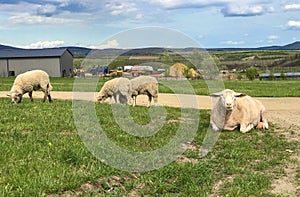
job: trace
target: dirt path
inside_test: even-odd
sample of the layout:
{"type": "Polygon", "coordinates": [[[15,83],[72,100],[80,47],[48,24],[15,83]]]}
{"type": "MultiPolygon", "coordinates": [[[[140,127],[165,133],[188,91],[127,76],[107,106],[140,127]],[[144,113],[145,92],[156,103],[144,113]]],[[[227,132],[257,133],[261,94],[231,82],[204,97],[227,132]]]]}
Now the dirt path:
{"type": "MultiPolygon", "coordinates": [[[[268,117],[269,121],[282,126],[285,128],[291,128],[289,127],[297,128],[297,130],[300,130],[300,98],[264,98],[261,97],[256,99],[263,101],[262,102],[266,107],[268,111],[268,117]]],[[[211,109],[212,103],[210,97],[206,96],[177,95],[171,94],[159,94],[159,105],[175,107],[186,107],[204,109],[211,109]]],[[[86,92],[82,93],[76,92],[68,92],[52,91],[51,94],[53,99],[68,100],[76,99],[80,100],[84,100],[95,101],[96,93],[92,92],[86,92]]],[[[147,105],[147,97],[142,95],[138,97],[137,102],[138,105],[147,105]]],[[[33,95],[34,98],[42,98],[43,96],[42,92],[34,92],[33,95]]],[[[0,97],[7,97],[8,92],[5,91],[0,92],[0,97]]],[[[28,98],[27,93],[23,98],[28,98]]]]}
{"type": "MultiPolygon", "coordinates": [[[[262,98],[258,98],[266,107],[268,111],[267,118],[275,127],[275,131],[282,135],[286,136],[287,140],[300,142],[300,98],[262,98]]],[[[176,95],[172,94],[159,94],[159,98],[158,103],[159,105],[175,107],[183,107],[205,109],[211,109],[212,105],[212,100],[207,96],[176,95]]],[[[273,188],[272,192],[277,195],[297,196],[300,192],[300,186],[296,183],[297,170],[300,168],[296,161],[296,164],[287,163],[285,170],[286,175],[276,180],[272,183],[273,188]]],[[[86,92],[82,93],[76,92],[54,92],[51,93],[53,99],[66,100],[73,100],[71,99],[82,100],[95,101],[96,92],[86,92]]],[[[300,155],[299,150],[287,150],[287,154],[293,154],[292,158],[300,163],[300,155]]],[[[147,96],[139,96],[137,99],[137,105],[147,105],[147,96]]],[[[40,92],[34,92],[33,97],[36,98],[42,98],[43,94],[40,92]]],[[[6,97],[8,92],[0,92],[0,97],[6,97]]],[[[28,94],[23,97],[28,98],[28,94]]]]}

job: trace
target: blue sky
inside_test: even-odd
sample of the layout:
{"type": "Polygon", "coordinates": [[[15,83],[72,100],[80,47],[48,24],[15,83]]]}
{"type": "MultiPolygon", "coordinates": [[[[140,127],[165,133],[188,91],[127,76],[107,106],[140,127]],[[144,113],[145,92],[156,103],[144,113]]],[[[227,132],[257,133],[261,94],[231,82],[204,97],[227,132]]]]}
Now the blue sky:
{"type": "Polygon", "coordinates": [[[300,1],[294,0],[180,0],[81,0],[0,0],[0,44],[28,48],[38,48],[62,46],[78,46],[103,48],[108,47],[121,47],[116,39],[110,39],[113,35],[136,28],[153,26],[172,29],[180,32],[194,40],[202,46],[207,48],[218,47],[254,47],[274,45],[284,45],[300,40],[300,1]]]}

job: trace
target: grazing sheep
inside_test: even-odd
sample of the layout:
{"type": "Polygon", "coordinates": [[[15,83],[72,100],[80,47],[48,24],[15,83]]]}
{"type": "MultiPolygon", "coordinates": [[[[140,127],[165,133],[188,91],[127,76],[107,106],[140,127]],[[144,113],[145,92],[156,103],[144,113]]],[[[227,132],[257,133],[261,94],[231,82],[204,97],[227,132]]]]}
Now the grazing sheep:
{"type": "Polygon", "coordinates": [[[157,104],[158,100],[158,82],[155,77],[149,76],[140,76],[130,80],[132,85],[132,90],[133,106],[137,105],[136,104],[136,99],[138,95],[144,94],[148,96],[148,105],[146,106],[150,107],[152,99],[152,98],[154,99],[154,103],[157,104]]]}
{"type": "Polygon", "coordinates": [[[12,100],[13,103],[20,103],[24,94],[28,92],[31,101],[33,101],[32,94],[32,92],[40,89],[44,92],[44,96],[43,101],[45,102],[48,96],[48,98],[49,102],[53,102],[52,101],[50,94],[51,89],[52,91],[52,87],[50,83],[49,76],[45,71],[39,70],[33,70],[20,74],[15,78],[14,83],[8,95],[12,100]]]}
{"type": "Polygon", "coordinates": [[[212,128],[216,131],[221,131],[222,129],[227,130],[233,130],[239,126],[240,126],[240,132],[245,133],[249,131],[256,126],[259,128],[268,129],[268,123],[266,117],[265,119],[265,114],[266,110],[263,104],[259,101],[245,94],[241,93],[237,93],[229,89],[227,89],[217,93],[211,94],[212,97],[217,97],[217,102],[213,108],[211,113],[210,124],[212,128]]]}
{"type": "Polygon", "coordinates": [[[132,91],[131,87],[131,83],[129,79],[121,77],[117,78],[115,78],[105,82],[103,86],[96,97],[99,102],[103,102],[108,98],[110,98],[110,103],[112,103],[112,98],[114,98],[115,102],[118,103],[126,104],[130,101],[131,95],[131,91],[132,91]]]}

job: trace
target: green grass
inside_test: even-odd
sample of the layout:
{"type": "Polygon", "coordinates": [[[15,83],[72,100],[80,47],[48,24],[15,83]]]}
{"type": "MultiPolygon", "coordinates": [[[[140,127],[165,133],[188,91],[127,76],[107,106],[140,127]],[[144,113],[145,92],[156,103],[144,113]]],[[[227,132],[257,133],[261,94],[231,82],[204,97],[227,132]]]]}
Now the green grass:
{"type": "MultiPolygon", "coordinates": [[[[37,99],[33,103],[25,98],[22,103],[13,106],[7,98],[0,98],[0,111],[1,115],[0,122],[0,163],[1,167],[0,174],[0,196],[43,196],[49,194],[61,194],[66,190],[73,195],[92,196],[100,195],[115,196],[128,196],[134,193],[140,196],[146,195],[153,196],[206,196],[210,194],[215,194],[214,186],[219,185],[217,193],[220,196],[275,196],[270,193],[272,180],[284,175],[285,163],[291,161],[290,154],[286,153],[285,149],[298,150],[300,145],[295,142],[287,142],[284,137],[275,133],[273,129],[266,131],[254,130],[246,134],[235,131],[229,132],[223,132],[213,150],[207,157],[200,159],[198,155],[199,148],[205,135],[209,122],[209,111],[197,111],[193,110],[183,112],[175,108],[166,108],[166,118],[165,123],[157,133],[150,137],[135,137],[121,130],[114,120],[110,105],[104,104],[96,104],[97,117],[107,136],[119,146],[130,150],[142,152],[154,150],[163,146],[173,138],[179,126],[182,113],[194,113],[199,114],[200,120],[198,129],[192,145],[197,146],[197,150],[188,150],[183,154],[190,159],[198,159],[197,163],[189,163],[173,162],[166,166],[152,171],[140,173],[132,173],[115,169],[96,159],[84,145],[77,132],[73,119],[71,101],[56,101],[50,104],[37,99]],[[88,184],[92,190],[84,189],[83,184],[88,184]]],[[[149,109],[145,107],[130,107],[130,113],[134,121],[142,125],[149,123],[149,109]]],[[[184,127],[188,133],[190,128],[184,127]]]]}
{"type": "MultiPolygon", "coordinates": [[[[300,80],[270,81],[248,81],[224,81],[225,88],[232,89],[238,92],[242,92],[256,97],[300,97],[300,80]]],[[[175,93],[168,87],[175,86],[177,90],[176,93],[192,93],[183,85],[181,80],[165,80],[163,81],[159,81],[159,93],[175,93]]],[[[94,91],[98,92],[106,81],[110,79],[108,78],[106,79],[100,79],[98,82],[98,79],[76,79],[76,84],[81,87],[79,89],[85,89],[82,91],[94,91]],[[96,83],[96,88],[92,86],[96,83]]],[[[51,78],[51,83],[53,87],[53,91],[73,91],[74,78],[51,78]]],[[[208,95],[213,92],[209,91],[207,83],[213,83],[210,86],[214,87],[214,83],[210,81],[206,82],[202,80],[193,80],[189,81],[194,90],[195,94],[200,95],[208,95]]],[[[9,91],[13,83],[14,78],[11,77],[7,78],[0,78],[0,91],[9,91]]]]}

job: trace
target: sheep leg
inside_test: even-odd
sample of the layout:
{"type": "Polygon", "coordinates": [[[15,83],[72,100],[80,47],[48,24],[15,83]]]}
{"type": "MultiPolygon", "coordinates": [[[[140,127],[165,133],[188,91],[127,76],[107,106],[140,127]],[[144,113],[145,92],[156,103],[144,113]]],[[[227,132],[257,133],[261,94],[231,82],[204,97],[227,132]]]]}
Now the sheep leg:
{"type": "Polygon", "coordinates": [[[53,101],[50,94],[48,94],[48,99],[51,104],[53,101]]]}
{"type": "Polygon", "coordinates": [[[254,124],[250,123],[250,124],[245,123],[241,123],[240,128],[240,132],[245,133],[249,131],[253,128],[254,128],[254,124]]]}
{"type": "Polygon", "coordinates": [[[263,110],[261,113],[261,120],[263,123],[263,129],[268,129],[269,127],[268,122],[265,116],[265,112],[263,110]]]}
{"type": "Polygon", "coordinates": [[[48,96],[48,93],[46,89],[44,92],[44,95],[43,102],[45,102],[48,96]]]}
{"type": "Polygon", "coordinates": [[[32,90],[31,92],[28,92],[31,102],[33,102],[32,94],[32,90]]]}
{"type": "Polygon", "coordinates": [[[156,106],[158,105],[158,97],[157,96],[153,96],[153,99],[156,106]]]}
{"type": "Polygon", "coordinates": [[[152,100],[152,95],[150,94],[148,94],[148,103],[147,107],[150,107],[152,100]]]}
{"type": "Polygon", "coordinates": [[[136,106],[136,100],[137,96],[132,96],[133,102],[133,107],[136,106]]]}
{"type": "Polygon", "coordinates": [[[115,96],[114,97],[115,103],[120,103],[120,94],[118,93],[113,95],[115,96]]]}
{"type": "Polygon", "coordinates": [[[117,97],[115,94],[111,96],[110,97],[110,104],[116,103],[117,99],[116,97],[117,97]]]}

